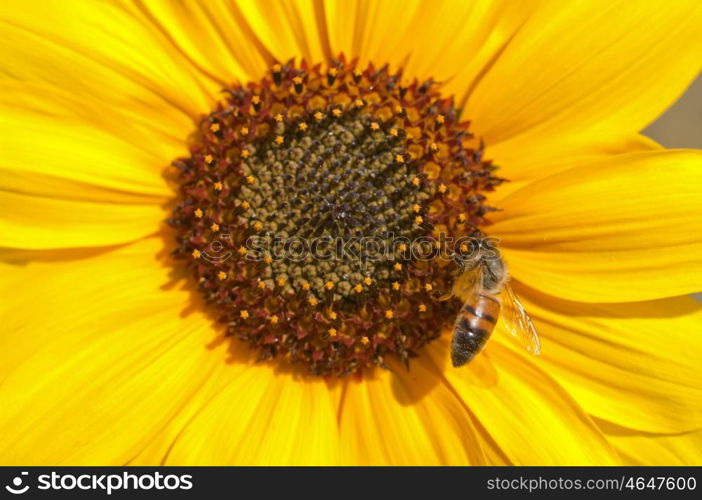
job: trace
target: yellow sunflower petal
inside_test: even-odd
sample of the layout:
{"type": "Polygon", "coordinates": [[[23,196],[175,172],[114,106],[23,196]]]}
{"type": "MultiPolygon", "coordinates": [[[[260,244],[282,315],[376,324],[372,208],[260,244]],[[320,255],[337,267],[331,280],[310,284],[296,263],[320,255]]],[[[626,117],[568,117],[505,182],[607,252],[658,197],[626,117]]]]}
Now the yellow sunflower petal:
{"type": "Polygon", "coordinates": [[[187,291],[163,288],[169,279],[169,268],[160,266],[154,255],[162,251],[163,242],[154,238],[122,249],[68,262],[48,262],[25,264],[4,264],[0,282],[5,302],[2,313],[0,406],[0,453],[5,464],[109,464],[118,465],[129,460],[178,412],[222,362],[223,355],[206,348],[213,337],[208,320],[200,313],[183,314],[192,299],[187,291]]]}
{"type": "Polygon", "coordinates": [[[619,453],[625,465],[640,466],[698,466],[702,460],[702,430],[697,430],[692,432],[666,435],[667,434],[652,434],[633,432],[629,429],[615,426],[607,422],[601,422],[600,424],[608,439],[619,453]]]}
{"type": "Polygon", "coordinates": [[[559,1],[547,2],[544,7],[536,9],[482,79],[468,100],[467,113],[474,121],[474,129],[489,145],[523,135],[528,141],[518,143],[523,147],[538,138],[547,139],[576,133],[582,141],[589,141],[602,135],[639,132],[676,100],[697,75],[701,67],[702,39],[698,36],[702,26],[702,6],[695,0],[673,2],[659,0],[637,3],[622,0],[573,2],[566,7],[559,1]]]}
{"type": "Polygon", "coordinates": [[[508,181],[501,184],[489,196],[491,203],[499,205],[499,200],[537,180],[584,164],[607,160],[616,155],[639,152],[649,152],[661,150],[664,148],[653,140],[640,134],[630,134],[624,136],[604,137],[586,144],[580,144],[567,138],[558,141],[557,147],[551,142],[534,143],[528,148],[519,150],[514,148],[508,143],[497,144],[495,147],[487,146],[486,157],[499,167],[497,174],[508,181]]]}
{"type": "Polygon", "coordinates": [[[485,465],[487,462],[484,439],[476,429],[464,403],[444,383],[435,368],[416,360],[408,373],[403,366],[393,366],[393,373],[381,371],[360,381],[349,380],[346,384],[342,405],[339,411],[340,425],[339,429],[342,463],[360,465],[485,465]]]}
{"type": "Polygon", "coordinates": [[[456,95],[460,107],[463,97],[528,17],[539,2],[503,1],[435,1],[430,3],[419,0],[378,2],[345,0],[315,4],[319,17],[325,17],[332,54],[343,52],[349,57],[359,57],[362,65],[372,62],[377,65],[390,63],[393,68],[404,66],[404,76],[409,80],[416,78],[421,80],[432,77],[443,84],[445,93],[456,95]],[[394,29],[383,29],[390,25],[394,29]]]}
{"type": "Polygon", "coordinates": [[[328,27],[328,34],[334,55],[338,53],[343,53],[349,58],[359,57],[359,63],[364,66],[370,61],[380,64],[388,62],[398,63],[410,52],[407,47],[401,47],[400,51],[395,51],[395,60],[376,60],[375,55],[383,48],[383,43],[392,38],[397,46],[416,13],[417,1],[403,2],[391,1],[380,4],[376,2],[368,1],[341,0],[336,2],[320,2],[323,6],[325,22],[328,27]],[[379,26],[393,26],[393,29],[378,29],[379,26]]]}
{"type": "MultiPolygon", "coordinates": [[[[163,463],[169,465],[332,465],[338,462],[338,446],[336,429],[338,390],[321,379],[299,379],[288,374],[276,374],[271,365],[237,362],[231,367],[231,373],[222,372],[231,379],[219,392],[203,402],[189,420],[171,428],[170,436],[172,442],[162,442],[163,463]]],[[[237,349],[248,350],[248,345],[238,344],[237,349]]],[[[135,463],[149,458],[140,456],[135,463]]]]}
{"type": "Polygon", "coordinates": [[[160,172],[163,168],[164,159],[156,156],[160,147],[150,153],[89,124],[67,118],[50,117],[25,109],[7,110],[0,139],[0,147],[5,153],[0,161],[0,246],[33,249],[112,245],[134,240],[157,231],[167,212],[162,207],[171,194],[160,172]]]}
{"type": "MultiPolygon", "coordinates": [[[[281,35],[277,32],[256,33],[252,11],[258,7],[264,11],[273,2],[172,2],[165,0],[138,2],[125,5],[125,9],[146,28],[160,38],[169,48],[177,53],[205,78],[207,91],[215,93],[234,80],[245,82],[250,79],[259,78],[272,63],[271,46],[281,35]]],[[[285,2],[296,6],[298,2],[285,2]]]]}
{"type": "Polygon", "coordinates": [[[542,355],[534,360],[568,391],[589,414],[621,426],[646,432],[677,433],[702,428],[702,390],[698,383],[700,372],[699,362],[702,357],[702,304],[689,297],[625,304],[585,304],[560,300],[519,287],[525,307],[536,323],[542,342],[542,355]]]}
{"type": "MultiPolygon", "coordinates": [[[[523,354],[491,341],[483,352],[466,367],[454,368],[450,366],[448,336],[445,335],[425,348],[433,361],[443,371],[447,382],[460,396],[466,405],[512,463],[516,465],[604,465],[617,463],[617,456],[595,424],[574,399],[536,363],[523,354]]],[[[506,334],[495,332],[498,337],[506,334]]]]}
{"type": "Polygon", "coordinates": [[[312,63],[324,62],[331,57],[331,52],[326,35],[326,22],[321,14],[323,7],[319,2],[289,2],[282,0],[276,0],[268,2],[249,1],[240,3],[239,23],[250,26],[256,36],[276,60],[283,61],[294,58],[298,61],[303,58],[312,63]]]}
{"type": "Polygon", "coordinates": [[[159,157],[140,148],[135,147],[132,143],[118,139],[105,131],[64,118],[54,118],[23,110],[15,110],[5,115],[0,142],[3,156],[0,160],[0,188],[11,192],[68,200],[114,203],[163,204],[171,194],[160,172],[167,157],[159,157]]]}
{"type": "Polygon", "coordinates": [[[176,109],[190,118],[197,117],[203,109],[209,109],[219,88],[215,83],[207,84],[203,77],[172,44],[168,39],[124,7],[112,1],[90,6],[80,1],[69,0],[60,4],[48,3],[32,7],[20,2],[4,2],[0,14],[0,22],[3,26],[3,36],[0,40],[0,50],[6,71],[16,80],[48,83],[59,88],[70,89],[92,103],[111,105],[119,102],[133,106],[156,119],[160,111],[167,108],[176,109]],[[36,22],[40,14],[41,23],[36,22]]]}
{"type": "Polygon", "coordinates": [[[0,189],[0,246],[24,249],[49,249],[114,245],[132,241],[158,232],[160,221],[166,217],[166,212],[156,204],[122,204],[75,201],[40,197],[16,193],[0,189]]]}
{"type": "Polygon", "coordinates": [[[498,204],[504,210],[494,215],[495,224],[490,227],[490,234],[499,237],[514,276],[531,287],[559,297],[586,302],[624,302],[646,300],[698,292],[702,281],[702,219],[699,215],[702,211],[702,153],[693,151],[666,151],[615,156],[610,159],[578,167],[532,183],[508,196],[498,204]]]}

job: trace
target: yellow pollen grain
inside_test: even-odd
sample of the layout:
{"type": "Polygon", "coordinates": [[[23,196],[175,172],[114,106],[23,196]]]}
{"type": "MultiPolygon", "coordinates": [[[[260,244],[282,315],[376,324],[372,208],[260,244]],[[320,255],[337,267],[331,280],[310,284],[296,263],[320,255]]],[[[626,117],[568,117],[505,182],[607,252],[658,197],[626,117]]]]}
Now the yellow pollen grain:
{"type": "Polygon", "coordinates": [[[333,76],[331,77],[336,77],[338,73],[338,72],[337,68],[332,68],[334,67],[328,69],[328,75],[333,76]]]}
{"type": "Polygon", "coordinates": [[[227,278],[227,274],[225,272],[221,271],[217,274],[217,276],[219,280],[223,280],[227,278]]]}
{"type": "Polygon", "coordinates": [[[423,222],[423,217],[419,216],[416,216],[414,222],[419,225],[420,224],[423,222]]]}
{"type": "Polygon", "coordinates": [[[306,131],[308,127],[308,126],[305,122],[301,122],[300,124],[299,122],[298,128],[302,131],[306,131]]]}
{"type": "Polygon", "coordinates": [[[316,297],[311,297],[308,299],[308,303],[312,306],[316,306],[319,303],[316,297]]]}
{"type": "Polygon", "coordinates": [[[272,261],[272,259],[270,255],[266,255],[264,258],[264,262],[267,264],[270,264],[272,261]]]}
{"type": "Polygon", "coordinates": [[[276,281],[277,285],[281,287],[284,286],[284,285],[286,281],[284,277],[281,276],[276,279],[276,281]]]}
{"type": "Polygon", "coordinates": [[[458,220],[461,222],[465,222],[467,218],[465,214],[459,214],[458,216],[458,220]]]}
{"type": "Polygon", "coordinates": [[[215,232],[219,231],[220,226],[218,224],[213,222],[210,227],[211,231],[215,232]]]}
{"type": "Polygon", "coordinates": [[[282,122],[284,117],[283,116],[283,115],[279,113],[275,115],[274,118],[276,122],[282,122]]]}
{"type": "Polygon", "coordinates": [[[430,145],[430,149],[435,152],[438,151],[439,147],[435,142],[432,142],[430,145]]]}
{"type": "Polygon", "coordinates": [[[397,154],[395,158],[396,162],[399,163],[404,163],[404,158],[401,154],[397,154]]]}
{"type": "Polygon", "coordinates": [[[294,84],[298,85],[303,83],[303,79],[301,77],[297,76],[292,79],[292,80],[294,84]]]}
{"type": "Polygon", "coordinates": [[[394,109],[395,113],[397,114],[401,114],[404,112],[404,108],[400,105],[396,105],[394,109]]]}
{"type": "Polygon", "coordinates": [[[239,248],[237,251],[240,255],[244,255],[247,254],[247,250],[244,246],[240,247],[239,248]]]}
{"type": "Polygon", "coordinates": [[[420,177],[414,177],[411,182],[416,187],[420,185],[421,181],[419,178],[420,177]]]}
{"type": "Polygon", "coordinates": [[[254,184],[255,180],[255,177],[250,175],[246,177],[246,182],[249,184],[254,184]]]}
{"type": "Polygon", "coordinates": [[[244,158],[248,158],[250,155],[250,151],[247,149],[243,149],[241,153],[241,157],[244,158]]]}
{"type": "Polygon", "coordinates": [[[412,210],[416,213],[417,213],[421,210],[421,206],[417,204],[415,204],[412,206],[412,210]]]}
{"type": "Polygon", "coordinates": [[[206,154],[204,158],[206,163],[209,164],[211,164],[212,163],[214,159],[212,155],[210,154],[206,154]]]}
{"type": "Polygon", "coordinates": [[[363,281],[365,285],[366,285],[370,286],[372,283],[373,282],[371,278],[369,277],[365,277],[363,281]]]}
{"type": "Polygon", "coordinates": [[[281,72],[282,68],[283,67],[279,64],[274,64],[272,67],[272,71],[276,73],[277,73],[281,72]]]}
{"type": "Polygon", "coordinates": [[[213,186],[216,191],[222,191],[223,187],[223,184],[220,182],[215,182],[213,186]]]}
{"type": "Polygon", "coordinates": [[[194,212],[195,217],[198,218],[202,218],[203,214],[203,211],[199,208],[197,208],[194,212]]]}
{"type": "Polygon", "coordinates": [[[396,137],[398,136],[398,130],[395,128],[391,128],[389,132],[391,136],[396,137]]]}
{"type": "Polygon", "coordinates": [[[460,250],[462,253],[466,253],[468,250],[468,246],[465,244],[461,244],[460,249],[460,250]]]}
{"type": "Polygon", "coordinates": [[[274,142],[279,145],[283,143],[284,141],[284,140],[283,136],[279,135],[275,138],[274,142]]]}
{"type": "Polygon", "coordinates": [[[212,123],[209,128],[213,132],[218,132],[220,129],[220,125],[217,123],[212,123]]]}
{"type": "Polygon", "coordinates": [[[418,307],[419,312],[422,313],[427,311],[427,306],[423,304],[420,304],[418,307]]]}
{"type": "Polygon", "coordinates": [[[303,290],[308,291],[310,288],[310,284],[307,282],[303,282],[302,285],[301,284],[303,290]]]}
{"type": "Polygon", "coordinates": [[[324,114],[318,111],[314,114],[314,117],[318,122],[322,120],[324,118],[324,114]]]}
{"type": "Polygon", "coordinates": [[[251,102],[254,104],[259,104],[261,101],[260,97],[258,95],[254,95],[251,99],[251,102]]]}
{"type": "Polygon", "coordinates": [[[193,258],[198,259],[201,257],[201,252],[199,250],[195,249],[194,249],[192,253],[193,258]]]}
{"type": "Polygon", "coordinates": [[[272,315],[269,319],[269,321],[273,324],[277,324],[279,320],[278,316],[276,315],[272,315]]]}
{"type": "Polygon", "coordinates": [[[334,287],[334,283],[330,281],[327,281],[325,284],[325,288],[328,290],[332,290],[334,287]]]}
{"type": "Polygon", "coordinates": [[[399,246],[398,244],[398,249],[401,253],[402,252],[406,251],[407,247],[407,245],[403,243],[402,242],[399,246]]]}
{"type": "Polygon", "coordinates": [[[361,70],[359,69],[355,69],[353,74],[357,77],[361,77],[363,74],[361,70]]]}
{"type": "Polygon", "coordinates": [[[332,112],[335,117],[337,117],[341,116],[342,112],[339,108],[335,108],[332,112]]]}
{"type": "Polygon", "coordinates": [[[249,129],[246,127],[242,127],[240,131],[241,135],[245,136],[249,134],[249,129]]]}
{"type": "Polygon", "coordinates": [[[249,202],[244,200],[243,202],[242,200],[241,206],[243,209],[248,210],[250,208],[250,204],[249,202]]]}
{"type": "Polygon", "coordinates": [[[360,284],[358,284],[354,286],[354,291],[357,293],[361,293],[363,290],[363,286],[360,284]]]}
{"type": "Polygon", "coordinates": [[[254,230],[258,231],[262,230],[263,226],[263,225],[260,221],[256,221],[253,225],[254,230]]]}
{"type": "Polygon", "coordinates": [[[330,328],[329,330],[328,328],[328,334],[333,337],[336,336],[337,332],[338,331],[334,328],[330,328]]]}
{"type": "Polygon", "coordinates": [[[334,320],[338,319],[337,318],[337,313],[333,312],[335,311],[330,311],[328,315],[329,319],[334,320]]]}
{"type": "Polygon", "coordinates": [[[400,290],[401,286],[399,282],[393,282],[392,285],[392,289],[396,291],[400,290]]]}
{"type": "Polygon", "coordinates": [[[392,319],[394,316],[394,312],[391,310],[386,310],[385,313],[385,318],[388,319],[392,319]]]}
{"type": "Polygon", "coordinates": [[[259,281],[257,285],[259,289],[264,289],[266,288],[266,284],[262,281],[259,281]]]}
{"type": "Polygon", "coordinates": [[[433,290],[433,286],[431,284],[427,283],[426,285],[425,283],[425,291],[429,292],[433,290]]]}
{"type": "Polygon", "coordinates": [[[378,123],[376,122],[371,122],[370,127],[373,130],[378,130],[380,128],[378,123]]]}
{"type": "Polygon", "coordinates": [[[398,271],[402,270],[402,264],[398,263],[395,263],[393,267],[394,267],[394,270],[398,271]]]}
{"type": "Polygon", "coordinates": [[[249,318],[250,315],[249,315],[248,311],[244,310],[243,309],[240,313],[240,317],[243,319],[245,319],[249,318]]]}
{"type": "Polygon", "coordinates": [[[438,115],[436,119],[436,122],[439,124],[443,124],[445,121],[445,119],[443,115],[438,115]]]}
{"type": "Polygon", "coordinates": [[[354,105],[359,108],[364,106],[364,101],[361,99],[357,99],[354,101],[354,105]]]}
{"type": "Polygon", "coordinates": [[[438,188],[438,191],[443,194],[444,193],[446,192],[448,188],[447,187],[445,184],[440,184],[438,188]]]}
{"type": "Polygon", "coordinates": [[[370,341],[367,336],[363,336],[362,338],[361,336],[361,342],[363,345],[367,345],[371,342],[370,341]]]}

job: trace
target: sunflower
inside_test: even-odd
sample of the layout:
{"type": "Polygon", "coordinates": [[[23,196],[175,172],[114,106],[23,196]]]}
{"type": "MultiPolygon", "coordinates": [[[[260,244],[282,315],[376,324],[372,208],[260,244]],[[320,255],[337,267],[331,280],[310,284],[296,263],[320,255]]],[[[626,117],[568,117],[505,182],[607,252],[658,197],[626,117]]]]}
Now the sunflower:
{"type": "Polygon", "coordinates": [[[2,8],[2,166],[0,170],[2,297],[0,452],[6,464],[176,465],[277,464],[699,464],[702,412],[700,377],[702,309],[688,294],[700,291],[702,280],[702,152],[665,149],[638,133],[679,97],[700,70],[702,9],[697,1],[451,2],[4,2],[2,8]],[[434,235],[495,237],[511,271],[512,283],[541,336],[542,356],[531,356],[498,324],[486,348],[464,368],[451,367],[449,341],[459,301],[436,299],[458,276],[455,260],[413,258],[403,242],[382,260],[299,261],[264,250],[250,259],[249,237],[364,236],[386,241],[391,231],[402,240],[435,243],[434,235]]]}

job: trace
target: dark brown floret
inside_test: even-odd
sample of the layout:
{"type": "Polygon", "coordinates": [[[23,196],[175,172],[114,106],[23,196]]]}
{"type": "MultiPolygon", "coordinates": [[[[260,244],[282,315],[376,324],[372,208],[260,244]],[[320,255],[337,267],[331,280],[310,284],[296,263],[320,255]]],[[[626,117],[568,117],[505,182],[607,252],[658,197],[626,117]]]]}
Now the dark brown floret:
{"type": "Polygon", "coordinates": [[[202,119],[192,141],[190,157],[174,161],[180,176],[180,198],[170,222],[177,231],[176,257],[186,259],[205,298],[232,335],[249,342],[259,349],[262,360],[283,355],[316,375],[344,375],[374,365],[385,366],[387,356],[396,356],[405,363],[426,343],[440,334],[440,326],[454,319],[458,305],[451,301],[437,301],[437,296],[449,290],[457,268],[441,241],[479,234],[489,208],[482,193],[500,183],[490,162],[482,159],[483,145],[469,134],[467,123],[459,123],[452,99],[442,98],[434,81],[402,83],[402,72],[390,73],[387,66],[360,68],[339,58],[322,71],[321,65],[276,64],[262,81],[225,88],[227,100],[202,119]]]}

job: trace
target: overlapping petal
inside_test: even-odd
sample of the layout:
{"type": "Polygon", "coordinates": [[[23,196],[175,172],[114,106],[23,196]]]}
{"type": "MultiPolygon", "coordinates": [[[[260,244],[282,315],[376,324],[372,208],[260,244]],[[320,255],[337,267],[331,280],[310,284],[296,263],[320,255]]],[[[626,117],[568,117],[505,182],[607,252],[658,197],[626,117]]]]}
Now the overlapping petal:
{"type": "Polygon", "coordinates": [[[523,302],[536,324],[542,340],[542,355],[534,360],[565,388],[587,412],[601,420],[633,431],[663,434],[676,434],[702,429],[702,390],[697,382],[702,351],[702,304],[692,298],[683,297],[647,302],[619,304],[585,304],[557,299],[520,286],[519,290],[523,302]]]}
{"type": "Polygon", "coordinates": [[[550,142],[554,148],[560,147],[559,138],[575,135],[583,143],[605,135],[639,132],[676,100],[702,69],[702,40],[698,35],[702,25],[702,6],[694,0],[671,3],[664,0],[635,3],[624,0],[608,1],[584,0],[565,4],[557,1],[548,2],[535,9],[471,94],[466,109],[477,131],[490,145],[509,140],[515,149],[524,149],[537,140],[550,142]]]}
{"type": "Polygon", "coordinates": [[[619,453],[623,464],[637,466],[698,466],[702,458],[700,451],[702,447],[702,431],[698,430],[689,432],[673,434],[666,434],[644,433],[626,428],[622,428],[612,425],[607,422],[599,422],[601,426],[612,444],[619,453]]]}
{"type": "Polygon", "coordinates": [[[489,450],[485,437],[476,426],[464,401],[442,382],[438,372],[431,364],[416,360],[409,372],[399,364],[393,367],[393,372],[380,372],[359,380],[347,380],[339,416],[339,434],[342,463],[365,465],[459,465],[483,465],[487,463],[489,450]]]}
{"type": "MultiPolygon", "coordinates": [[[[338,462],[337,406],[333,403],[338,399],[338,390],[319,379],[298,380],[288,374],[273,375],[272,366],[249,364],[235,366],[225,375],[232,378],[186,422],[168,446],[162,460],[165,465],[233,465],[237,464],[258,465],[332,465],[338,462]]],[[[247,349],[246,345],[240,344],[238,349],[247,349]]]]}
{"type": "Polygon", "coordinates": [[[494,214],[490,234],[500,238],[514,276],[528,285],[558,297],[587,302],[622,302],[648,300],[698,292],[702,281],[702,216],[702,199],[699,195],[702,189],[702,152],[681,150],[620,155],[571,169],[531,183],[500,201],[499,206],[504,211],[494,214]]]}
{"type": "MultiPolygon", "coordinates": [[[[447,383],[460,397],[513,465],[604,465],[617,463],[617,455],[597,426],[579,404],[547,371],[524,352],[507,348],[498,341],[492,341],[481,354],[463,369],[455,369],[450,366],[448,335],[425,348],[447,383]]],[[[498,331],[495,335],[499,337],[507,334],[498,331]]]]}
{"type": "Polygon", "coordinates": [[[71,262],[43,262],[3,264],[1,278],[3,305],[1,317],[4,333],[0,336],[1,370],[0,454],[5,464],[120,464],[128,461],[197,393],[201,385],[223,367],[224,354],[206,348],[213,338],[208,319],[190,305],[191,294],[183,290],[163,288],[169,281],[169,269],[162,267],[155,257],[162,249],[162,240],[153,238],[127,247],[91,255],[87,253],[71,262]]]}

